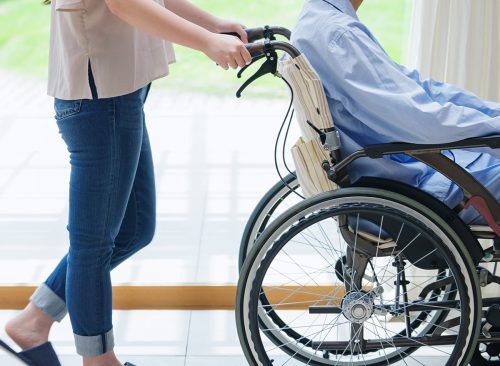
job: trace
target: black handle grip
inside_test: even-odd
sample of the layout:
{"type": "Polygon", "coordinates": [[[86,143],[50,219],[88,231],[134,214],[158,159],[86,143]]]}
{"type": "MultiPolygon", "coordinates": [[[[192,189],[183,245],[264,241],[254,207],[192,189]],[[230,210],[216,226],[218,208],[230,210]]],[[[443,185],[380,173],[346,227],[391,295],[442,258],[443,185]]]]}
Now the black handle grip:
{"type": "Polygon", "coordinates": [[[247,32],[249,43],[255,42],[256,41],[267,37],[276,35],[280,35],[284,37],[289,41],[291,37],[291,31],[286,28],[277,26],[265,26],[267,27],[262,27],[246,29],[244,30],[247,32]]]}
{"type": "Polygon", "coordinates": [[[258,28],[253,28],[245,29],[246,32],[248,37],[248,42],[251,43],[264,38],[265,36],[265,29],[262,27],[256,27],[258,28]]]}
{"type": "Polygon", "coordinates": [[[249,52],[252,57],[252,58],[260,56],[264,53],[265,46],[264,43],[251,43],[245,45],[246,48],[249,52]]]}
{"type": "MultiPolygon", "coordinates": [[[[248,39],[248,43],[252,43],[258,40],[265,38],[265,29],[261,27],[257,28],[255,28],[245,29],[248,39]]],[[[238,33],[234,32],[222,32],[221,34],[234,36],[240,39],[241,41],[241,37],[238,33]]]]}
{"type": "MultiPolygon", "coordinates": [[[[266,37],[266,32],[270,32],[274,34],[283,36],[289,40],[291,36],[291,31],[283,27],[273,26],[268,27],[263,27],[249,28],[245,29],[248,39],[248,43],[252,43],[266,37]]],[[[220,34],[224,34],[229,35],[237,37],[241,39],[238,33],[234,32],[224,32],[220,34]]]]}
{"type": "MultiPolygon", "coordinates": [[[[248,39],[248,43],[252,43],[265,37],[265,30],[262,26],[258,28],[253,28],[245,29],[248,39]]],[[[237,37],[241,39],[240,35],[238,33],[234,32],[222,32],[221,34],[229,35],[237,37]]]]}

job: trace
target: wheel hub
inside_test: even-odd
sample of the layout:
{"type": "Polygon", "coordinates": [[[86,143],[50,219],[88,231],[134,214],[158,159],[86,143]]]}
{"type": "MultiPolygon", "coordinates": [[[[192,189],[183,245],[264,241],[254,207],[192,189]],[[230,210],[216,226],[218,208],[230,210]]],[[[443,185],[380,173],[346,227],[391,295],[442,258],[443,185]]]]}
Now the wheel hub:
{"type": "Polygon", "coordinates": [[[371,317],[374,311],[374,306],[372,297],[363,291],[353,291],[346,294],[343,299],[342,304],[342,312],[345,318],[349,320],[350,322],[359,324],[363,323],[371,317]]]}

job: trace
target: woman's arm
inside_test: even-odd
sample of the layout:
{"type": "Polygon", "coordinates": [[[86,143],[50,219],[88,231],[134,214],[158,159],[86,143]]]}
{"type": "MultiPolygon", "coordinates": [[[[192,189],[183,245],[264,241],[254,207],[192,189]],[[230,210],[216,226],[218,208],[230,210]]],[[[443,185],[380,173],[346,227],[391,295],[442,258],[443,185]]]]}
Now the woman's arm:
{"type": "Polygon", "coordinates": [[[239,34],[244,43],[248,43],[247,35],[242,25],[236,22],[228,21],[219,18],[190,3],[188,0],[165,0],[165,7],[179,16],[192,22],[214,33],[229,32],[235,32],[239,34]]]}
{"type": "Polygon", "coordinates": [[[244,46],[242,42],[235,37],[213,33],[204,28],[185,19],[177,15],[171,11],[151,0],[105,0],[107,5],[111,12],[131,25],[143,31],[153,35],[193,49],[201,51],[226,70],[229,66],[235,68],[244,66],[251,61],[251,56],[244,46]]]}

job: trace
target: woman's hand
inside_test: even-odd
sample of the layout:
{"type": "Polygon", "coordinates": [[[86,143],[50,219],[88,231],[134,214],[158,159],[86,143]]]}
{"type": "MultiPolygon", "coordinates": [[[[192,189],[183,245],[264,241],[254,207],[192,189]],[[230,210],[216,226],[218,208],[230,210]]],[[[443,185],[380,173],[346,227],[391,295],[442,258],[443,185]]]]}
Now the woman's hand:
{"type": "Polygon", "coordinates": [[[233,32],[237,33],[240,37],[242,42],[246,44],[248,41],[247,34],[244,29],[245,27],[237,22],[222,19],[216,18],[215,21],[214,28],[214,32],[217,33],[228,33],[233,32]]]}
{"type": "MultiPolygon", "coordinates": [[[[234,69],[239,67],[243,67],[251,62],[252,57],[245,47],[244,43],[234,36],[226,35],[215,33],[211,33],[207,40],[206,47],[202,50],[205,54],[219,65],[226,70],[230,67],[234,69]]],[[[234,32],[236,31],[233,27],[229,30],[223,30],[234,32]]]]}

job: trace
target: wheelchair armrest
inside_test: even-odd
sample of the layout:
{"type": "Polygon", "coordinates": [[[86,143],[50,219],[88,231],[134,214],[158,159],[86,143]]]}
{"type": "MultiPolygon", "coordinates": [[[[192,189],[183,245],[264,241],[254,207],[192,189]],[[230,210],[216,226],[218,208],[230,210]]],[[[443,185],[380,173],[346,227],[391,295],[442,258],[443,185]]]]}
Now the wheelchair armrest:
{"type": "Polygon", "coordinates": [[[494,136],[490,137],[472,138],[454,142],[441,144],[425,144],[399,143],[377,144],[369,145],[364,148],[364,151],[367,156],[371,158],[380,158],[385,155],[392,154],[410,153],[415,154],[422,153],[439,152],[443,150],[447,150],[469,148],[488,147],[492,149],[500,148],[500,136],[494,136]]]}
{"type": "Polygon", "coordinates": [[[442,174],[459,186],[462,190],[466,199],[467,204],[474,206],[497,235],[500,236],[500,204],[494,196],[471,175],[462,167],[452,160],[441,154],[441,150],[446,150],[470,148],[487,147],[494,149],[500,148],[500,136],[491,136],[493,137],[473,138],[455,142],[442,144],[422,144],[400,143],[378,144],[366,146],[363,150],[356,151],[328,169],[328,174],[334,182],[350,164],[359,158],[366,157],[376,159],[391,154],[405,154],[413,157],[421,161],[442,174]]]}

